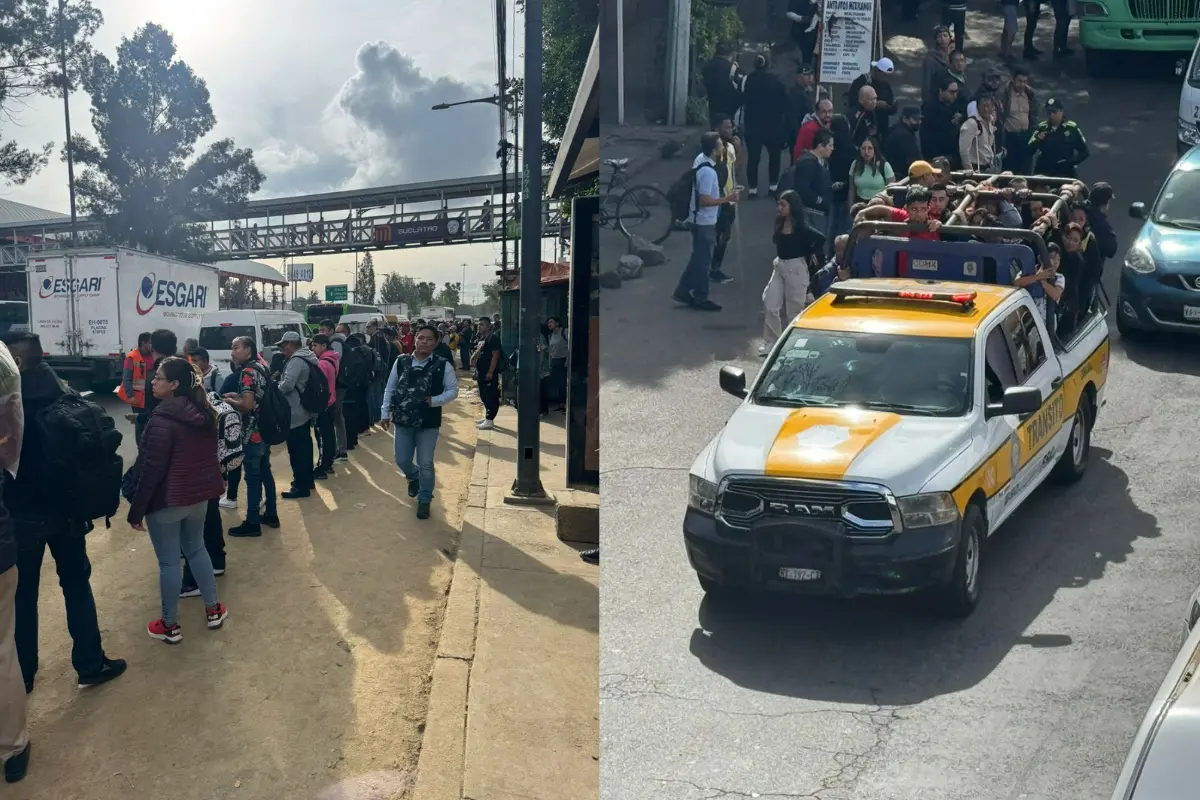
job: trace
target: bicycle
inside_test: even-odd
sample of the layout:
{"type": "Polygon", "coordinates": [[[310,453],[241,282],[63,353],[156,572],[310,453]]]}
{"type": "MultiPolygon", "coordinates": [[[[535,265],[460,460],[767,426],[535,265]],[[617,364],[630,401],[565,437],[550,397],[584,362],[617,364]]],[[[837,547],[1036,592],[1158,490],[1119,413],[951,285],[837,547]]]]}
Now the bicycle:
{"type": "Polygon", "coordinates": [[[670,235],[675,226],[669,202],[664,192],[656,187],[648,185],[628,186],[626,172],[629,162],[628,158],[606,159],[602,162],[613,170],[606,189],[601,199],[599,225],[620,231],[626,238],[631,238],[636,234],[656,245],[662,244],[670,235]]]}

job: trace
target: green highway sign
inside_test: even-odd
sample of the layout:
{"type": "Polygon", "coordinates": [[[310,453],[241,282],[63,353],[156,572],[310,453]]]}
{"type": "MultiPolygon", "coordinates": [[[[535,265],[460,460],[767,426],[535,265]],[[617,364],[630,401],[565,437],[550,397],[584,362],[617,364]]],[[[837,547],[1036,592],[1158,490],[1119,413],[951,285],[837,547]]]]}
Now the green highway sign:
{"type": "Polygon", "coordinates": [[[348,285],[343,284],[341,285],[330,285],[325,287],[325,299],[327,302],[348,301],[348,285]]]}

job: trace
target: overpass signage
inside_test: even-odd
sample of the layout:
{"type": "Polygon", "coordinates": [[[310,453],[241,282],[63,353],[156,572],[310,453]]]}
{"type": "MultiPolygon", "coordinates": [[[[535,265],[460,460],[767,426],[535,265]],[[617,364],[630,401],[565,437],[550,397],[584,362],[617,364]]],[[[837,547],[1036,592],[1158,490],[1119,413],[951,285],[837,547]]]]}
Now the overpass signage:
{"type": "Polygon", "coordinates": [[[329,285],[325,287],[325,300],[328,302],[344,302],[348,300],[348,284],[340,285],[329,285]]]}
{"type": "Polygon", "coordinates": [[[386,225],[379,225],[374,228],[373,240],[376,245],[417,243],[455,238],[463,233],[464,223],[462,219],[452,218],[450,219],[436,219],[393,223],[386,225]]]}

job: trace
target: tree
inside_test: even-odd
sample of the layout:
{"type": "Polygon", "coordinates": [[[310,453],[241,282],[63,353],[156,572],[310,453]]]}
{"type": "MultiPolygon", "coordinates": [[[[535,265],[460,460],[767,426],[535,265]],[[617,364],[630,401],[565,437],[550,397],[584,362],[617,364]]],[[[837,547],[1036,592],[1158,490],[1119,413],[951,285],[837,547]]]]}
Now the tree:
{"type": "Polygon", "coordinates": [[[292,310],[303,313],[309,305],[321,302],[319,294],[316,290],[310,290],[307,297],[297,297],[292,303],[292,310]]]}
{"type": "Polygon", "coordinates": [[[498,308],[500,304],[500,293],[503,289],[503,282],[498,278],[491,282],[483,284],[482,290],[485,297],[485,303],[494,306],[498,308]]]}
{"type": "Polygon", "coordinates": [[[415,284],[417,305],[424,306],[432,305],[434,296],[437,289],[435,282],[419,282],[415,284]]]}
{"type": "Polygon", "coordinates": [[[79,134],[69,143],[77,163],[85,167],[76,184],[81,211],[101,220],[111,242],[198,261],[210,254],[201,237],[203,218],[237,218],[249,195],[259,191],[264,179],[249,149],[237,149],[232,139],[220,139],[194,158],[196,143],[214,129],[216,122],[206,85],[185,62],[176,59],[176,48],[169,32],[150,22],[118,45],[116,65],[100,53],[91,58],[81,82],[91,98],[93,124],[98,142],[94,144],[79,134]]]}
{"type": "Polygon", "coordinates": [[[376,281],[372,253],[366,252],[359,264],[355,287],[355,295],[357,302],[367,304],[374,304],[376,293],[376,281]]]}
{"type": "Polygon", "coordinates": [[[416,295],[415,282],[412,278],[395,273],[387,273],[380,287],[380,301],[385,304],[407,303],[411,306],[416,295]]]}
{"type": "Polygon", "coordinates": [[[443,287],[436,296],[434,304],[447,307],[456,308],[460,305],[462,285],[458,283],[445,282],[443,287]]]}
{"type": "MultiPolygon", "coordinates": [[[[67,74],[79,74],[81,64],[90,54],[90,39],[103,22],[102,14],[87,0],[73,0],[65,4],[60,18],[57,0],[9,0],[0,4],[0,108],[13,101],[20,102],[39,94],[61,93],[64,83],[60,57],[60,38],[65,42],[67,74]]],[[[53,142],[33,150],[21,147],[14,141],[0,141],[0,180],[10,184],[23,184],[48,162],[53,142]]]]}

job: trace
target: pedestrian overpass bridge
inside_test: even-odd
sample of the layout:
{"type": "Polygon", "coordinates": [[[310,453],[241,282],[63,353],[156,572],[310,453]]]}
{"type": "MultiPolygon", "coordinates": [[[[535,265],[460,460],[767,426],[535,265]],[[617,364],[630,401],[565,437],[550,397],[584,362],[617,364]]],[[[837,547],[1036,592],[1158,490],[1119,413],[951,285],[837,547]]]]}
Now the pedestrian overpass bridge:
{"type": "MultiPolygon", "coordinates": [[[[509,239],[518,238],[520,209],[512,207],[517,195],[514,175],[505,180],[495,175],[249,201],[238,219],[201,218],[207,227],[201,235],[210,248],[214,261],[292,257],[421,246],[435,246],[477,243],[502,240],[507,226],[509,239]],[[505,187],[510,205],[506,227],[501,216],[505,187]]],[[[58,216],[50,219],[12,223],[0,228],[0,267],[24,267],[28,253],[56,249],[70,245],[70,217],[58,216]]],[[[557,201],[542,201],[541,226],[543,237],[561,237],[566,229],[557,201]]],[[[82,234],[101,231],[101,223],[82,216],[75,227],[82,234]]]]}

